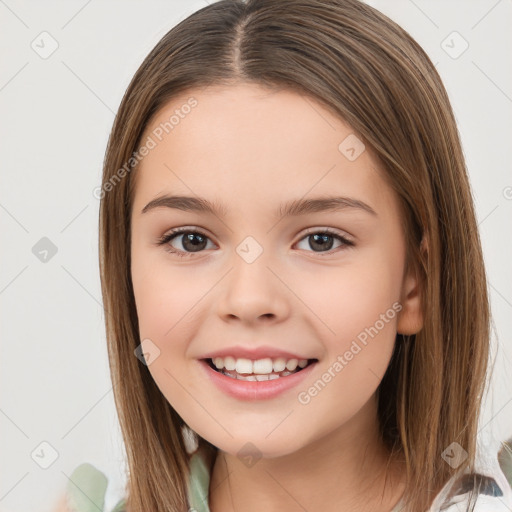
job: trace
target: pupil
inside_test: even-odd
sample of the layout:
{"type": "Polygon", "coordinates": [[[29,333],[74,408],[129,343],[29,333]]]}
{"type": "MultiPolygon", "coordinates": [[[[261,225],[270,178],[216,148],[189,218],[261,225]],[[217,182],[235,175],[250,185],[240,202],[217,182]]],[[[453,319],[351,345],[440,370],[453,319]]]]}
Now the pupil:
{"type": "Polygon", "coordinates": [[[317,248],[321,250],[328,250],[332,248],[333,242],[333,237],[328,234],[315,234],[310,236],[310,246],[313,250],[315,248],[315,244],[318,244],[317,248]],[[311,242],[311,238],[313,238],[313,243],[311,242]]]}
{"type": "Polygon", "coordinates": [[[205,238],[200,235],[201,234],[195,233],[187,233],[183,239],[183,245],[187,250],[191,250],[193,252],[203,249],[206,244],[205,238]],[[187,247],[188,242],[192,246],[187,247]],[[199,243],[198,241],[194,239],[199,239],[199,243]]]}

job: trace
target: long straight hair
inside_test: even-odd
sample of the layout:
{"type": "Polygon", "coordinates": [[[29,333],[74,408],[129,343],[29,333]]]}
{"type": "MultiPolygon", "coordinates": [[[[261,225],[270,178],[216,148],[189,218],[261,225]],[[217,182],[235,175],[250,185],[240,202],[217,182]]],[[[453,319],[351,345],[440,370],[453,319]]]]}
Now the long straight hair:
{"type": "MultiPolygon", "coordinates": [[[[108,143],[104,162],[99,232],[99,256],[109,358],[114,395],[127,456],[128,474],[126,503],[128,512],[186,512],[189,458],[182,434],[186,424],[164,397],[144,365],[133,354],[140,341],[130,269],[131,226],[130,221],[137,167],[134,156],[148,123],[171,98],[191,88],[252,83],[271,88],[285,88],[313,98],[350,125],[364,144],[371,148],[384,167],[387,181],[398,194],[407,244],[406,264],[414,267],[420,276],[424,321],[423,329],[414,336],[397,335],[392,359],[378,389],[378,416],[382,438],[393,456],[400,456],[406,464],[407,484],[404,496],[407,507],[417,512],[427,510],[434,497],[456,472],[440,455],[454,442],[467,451],[467,458],[459,469],[475,470],[478,422],[488,365],[489,347],[489,306],[483,258],[470,187],[454,115],[440,77],[427,55],[406,31],[378,11],[357,0],[221,0],[194,13],[174,27],[154,47],[135,74],[121,102],[108,143]]],[[[199,436],[199,448],[215,456],[216,448],[199,436]]]]}

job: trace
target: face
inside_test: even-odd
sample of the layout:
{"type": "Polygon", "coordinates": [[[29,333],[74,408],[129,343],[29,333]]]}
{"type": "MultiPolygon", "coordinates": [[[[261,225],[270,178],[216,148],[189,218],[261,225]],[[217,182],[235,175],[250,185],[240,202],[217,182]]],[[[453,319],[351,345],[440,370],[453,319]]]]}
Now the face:
{"type": "MultiPolygon", "coordinates": [[[[370,404],[391,357],[397,331],[409,335],[421,327],[416,280],[405,273],[405,236],[401,228],[399,204],[372,152],[356,138],[351,127],[313,100],[288,90],[270,91],[253,84],[191,90],[172,100],[151,122],[142,139],[148,149],[137,170],[132,213],[132,277],[141,338],[152,355],[148,369],[164,396],[191,428],[223,451],[235,454],[250,441],[265,458],[292,453],[330,434],[340,431],[370,404]],[[269,348],[318,361],[295,375],[260,383],[264,385],[294,379],[294,384],[274,395],[234,396],[214,384],[221,377],[201,361],[207,354],[235,347],[249,349],[269,348]],[[168,201],[142,212],[151,201],[165,196],[181,196],[204,199],[216,207],[214,212],[187,208],[191,201],[168,201]],[[310,208],[296,208],[285,214],[288,205],[303,203],[310,208]],[[345,198],[327,203],[316,200],[345,198]]],[[[257,381],[246,383],[253,387],[261,384],[257,381]]]]}

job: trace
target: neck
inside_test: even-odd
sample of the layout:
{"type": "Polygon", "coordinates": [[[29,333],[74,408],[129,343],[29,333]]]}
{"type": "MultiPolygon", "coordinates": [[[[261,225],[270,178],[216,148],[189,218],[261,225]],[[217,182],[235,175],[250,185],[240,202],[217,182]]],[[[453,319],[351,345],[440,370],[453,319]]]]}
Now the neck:
{"type": "Polygon", "coordinates": [[[374,396],[357,414],[341,427],[292,453],[274,458],[263,458],[249,468],[235,455],[219,450],[214,462],[210,482],[209,508],[211,512],[292,512],[300,509],[333,512],[347,511],[356,512],[390,512],[403,494],[405,469],[401,461],[391,460],[379,436],[374,396]]]}

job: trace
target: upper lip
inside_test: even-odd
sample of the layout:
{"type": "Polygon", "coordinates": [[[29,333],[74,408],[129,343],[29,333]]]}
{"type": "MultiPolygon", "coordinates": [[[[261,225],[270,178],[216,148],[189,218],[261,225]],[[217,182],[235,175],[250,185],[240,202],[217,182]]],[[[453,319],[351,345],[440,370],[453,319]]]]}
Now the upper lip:
{"type": "Polygon", "coordinates": [[[223,357],[231,356],[235,358],[243,358],[255,360],[267,358],[283,358],[288,360],[293,359],[313,359],[306,356],[299,355],[270,346],[251,347],[235,346],[227,348],[213,351],[202,356],[201,359],[212,359],[218,357],[223,357]]]}

